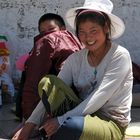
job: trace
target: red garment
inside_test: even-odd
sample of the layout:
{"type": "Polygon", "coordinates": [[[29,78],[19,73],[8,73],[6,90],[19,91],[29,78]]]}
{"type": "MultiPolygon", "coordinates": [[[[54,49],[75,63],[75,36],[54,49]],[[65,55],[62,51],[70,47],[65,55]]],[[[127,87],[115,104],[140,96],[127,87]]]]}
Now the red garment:
{"type": "Polygon", "coordinates": [[[39,100],[38,91],[38,84],[42,77],[46,75],[47,74],[53,74],[57,75],[60,70],[63,63],[68,56],[74,52],[79,50],[81,49],[81,45],[76,37],[72,34],[66,30],[63,31],[51,32],[43,34],[44,35],[39,35],[34,38],[34,46],[31,52],[29,57],[26,62],[25,70],[26,72],[26,76],[25,85],[24,85],[22,98],[23,100],[22,104],[23,110],[23,117],[27,119],[29,117],[33,110],[36,106],[39,100]]]}
{"type": "Polygon", "coordinates": [[[133,62],[132,61],[133,74],[134,80],[133,84],[140,84],[140,66],[137,64],[133,62]]]}

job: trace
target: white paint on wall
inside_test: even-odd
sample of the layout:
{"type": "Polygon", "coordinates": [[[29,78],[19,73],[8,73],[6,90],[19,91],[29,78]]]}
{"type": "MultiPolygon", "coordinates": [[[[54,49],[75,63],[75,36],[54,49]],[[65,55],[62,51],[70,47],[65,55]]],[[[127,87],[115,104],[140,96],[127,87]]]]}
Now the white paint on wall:
{"type": "MultiPolygon", "coordinates": [[[[33,38],[37,33],[38,35],[38,20],[43,13],[52,12],[57,13],[64,17],[67,10],[68,9],[72,7],[79,6],[83,4],[84,0],[0,0],[0,33],[3,34],[7,35],[7,36],[9,40],[9,47],[11,54],[10,56],[11,60],[12,68],[12,72],[14,79],[17,75],[17,71],[15,70],[15,66],[14,64],[16,59],[22,54],[29,52],[33,46],[33,38]]],[[[139,64],[140,64],[140,58],[138,57],[140,54],[139,43],[140,45],[140,27],[139,29],[140,21],[140,0],[111,0],[114,4],[114,10],[113,12],[124,20],[126,26],[126,30],[124,34],[120,39],[116,40],[119,43],[125,47],[129,50],[133,61],[134,61],[139,64]]]]}
{"type": "Polygon", "coordinates": [[[123,46],[127,48],[129,51],[131,55],[133,61],[140,65],[140,56],[139,58],[140,52],[140,0],[113,0],[114,4],[114,13],[118,15],[118,16],[122,18],[125,23],[126,29],[124,34],[119,40],[123,46]]]}

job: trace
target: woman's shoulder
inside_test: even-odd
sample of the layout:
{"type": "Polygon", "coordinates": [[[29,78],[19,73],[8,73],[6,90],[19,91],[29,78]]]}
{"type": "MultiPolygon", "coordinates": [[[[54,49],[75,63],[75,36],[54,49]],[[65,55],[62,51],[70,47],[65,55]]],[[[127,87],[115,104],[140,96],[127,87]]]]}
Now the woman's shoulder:
{"type": "Polygon", "coordinates": [[[126,49],[128,48],[126,48],[121,45],[114,43],[112,43],[112,51],[113,49],[115,53],[118,54],[123,54],[121,55],[125,54],[129,55],[129,51],[126,49]]]}
{"type": "Polygon", "coordinates": [[[78,59],[82,58],[86,55],[88,50],[85,48],[83,49],[82,49],[78,51],[75,52],[69,56],[71,60],[73,58],[74,59],[78,59]]]}
{"type": "Polygon", "coordinates": [[[72,63],[72,65],[77,65],[77,66],[81,64],[83,61],[87,53],[86,54],[87,50],[85,49],[81,49],[83,50],[80,50],[71,54],[66,61],[69,63],[72,63]]]}

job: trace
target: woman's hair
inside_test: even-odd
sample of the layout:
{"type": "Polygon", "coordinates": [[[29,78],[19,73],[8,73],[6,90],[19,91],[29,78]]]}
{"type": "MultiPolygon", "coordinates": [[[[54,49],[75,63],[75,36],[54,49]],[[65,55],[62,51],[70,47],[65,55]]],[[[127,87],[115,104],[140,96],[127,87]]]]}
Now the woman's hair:
{"type": "Polygon", "coordinates": [[[54,20],[55,23],[61,28],[61,27],[65,27],[65,23],[62,17],[59,15],[52,13],[46,13],[48,14],[44,14],[44,15],[40,17],[38,24],[38,27],[40,27],[40,24],[45,21],[48,20],[54,20]]]}
{"type": "Polygon", "coordinates": [[[107,24],[107,26],[109,30],[109,31],[106,36],[106,39],[109,40],[110,40],[111,30],[111,21],[107,14],[106,14],[102,12],[98,12],[100,13],[96,12],[90,11],[85,12],[80,11],[77,15],[75,19],[76,33],[76,34],[79,39],[78,32],[78,28],[80,24],[80,23],[88,21],[95,22],[101,26],[101,27],[105,27],[107,24]],[[83,13],[81,14],[80,14],[81,12],[83,13]]]}

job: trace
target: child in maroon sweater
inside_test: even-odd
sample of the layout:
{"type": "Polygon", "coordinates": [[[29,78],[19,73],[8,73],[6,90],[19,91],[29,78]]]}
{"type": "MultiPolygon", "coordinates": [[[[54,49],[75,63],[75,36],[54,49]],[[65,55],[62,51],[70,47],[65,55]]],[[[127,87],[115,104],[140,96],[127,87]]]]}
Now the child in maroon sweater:
{"type": "Polygon", "coordinates": [[[52,74],[57,75],[61,68],[66,58],[72,53],[81,49],[81,45],[77,39],[73,34],[66,30],[64,20],[58,15],[50,13],[49,13],[42,16],[39,21],[39,30],[40,34],[35,37],[34,40],[34,46],[30,53],[30,54],[25,64],[25,70],[26,76],[22,94],[22,102],[23,118],[27,119],[31,114],[40,99],[38,93],[38,84],[42,77],[47,74],[52,74]]]}

